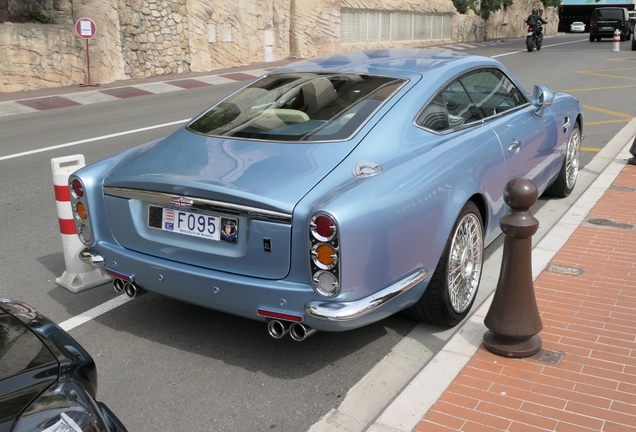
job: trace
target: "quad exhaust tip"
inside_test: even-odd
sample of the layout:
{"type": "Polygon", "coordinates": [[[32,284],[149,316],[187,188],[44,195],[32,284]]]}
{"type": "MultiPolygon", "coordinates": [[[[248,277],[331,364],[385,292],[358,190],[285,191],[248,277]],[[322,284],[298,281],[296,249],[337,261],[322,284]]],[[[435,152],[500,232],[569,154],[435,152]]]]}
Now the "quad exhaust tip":
{"type": "Polygon", "coordinates": [[[116,292],[120,294],[124,292],[125,281],[121,279],[115,278],[113,281],[113,287],[116,292]]]}
{"type": "Polygon", "coordinates": [[[307,326],[301,323],[292,323],[289,330],[291,338],[298,342],[302,341],[316,332],[317,330],[307,326]]]}
{"type": "Polygon", "coordinates": [[[146,291],[133,282],[129,282],[118,278],[113,279],[113,287],[116,292],[121,294],[122,293],[126,294],[130,298],[134,298],[138,297],[146,292],[146,291]]]}
{"type": "Polygon", "coordinates": [[[274,339],[280,339],[289,333],[293,340],[300,342],[315,333],[317,330],[300,323],[295,322],[290,324],[288,322],[277,320],[270,320],[268,323],[268,332],[274,339]]]}
{"type": "Polygon", "coordinates": [[[276,339],[280,339],[289,333],[289,327],[284,323],[278,320],[272,320],[268,322],[268,331],[271,336],[276,339]]]}

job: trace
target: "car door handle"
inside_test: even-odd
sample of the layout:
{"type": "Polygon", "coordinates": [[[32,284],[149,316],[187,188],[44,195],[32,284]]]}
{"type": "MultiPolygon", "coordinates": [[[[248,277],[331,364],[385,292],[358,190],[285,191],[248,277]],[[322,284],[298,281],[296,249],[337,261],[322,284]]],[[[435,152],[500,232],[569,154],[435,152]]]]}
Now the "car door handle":
{"type": "Polygon", "coordinates": [[[565,117],[564,120],[564,124],[562,126],[562,132],[565,133],[566,133],[570,125],[570,119],[567,117],[565,117]]]}
{"type": "Polygon", "coordinates": [[[508,152],[517,154],[522,144],[520,141],[516,141],[516,140],[512,142],[512,143],[508,148],[508,152]]]}

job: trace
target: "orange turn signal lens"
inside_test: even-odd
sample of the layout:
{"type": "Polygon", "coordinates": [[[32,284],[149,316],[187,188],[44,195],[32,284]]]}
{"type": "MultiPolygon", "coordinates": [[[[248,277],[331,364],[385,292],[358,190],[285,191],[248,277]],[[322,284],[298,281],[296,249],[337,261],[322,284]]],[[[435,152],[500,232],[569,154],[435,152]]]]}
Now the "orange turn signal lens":
{"type": "Polygon", "coordinates": [[[312,252],[315,264],[319,267],[323,269],[329,269],[334,267],[336,263],[337,259],[337,253],[334,247],[328,244],[321,243],[314,246],[312,252]]]}
{"type": "Polygon", "coordinates": [[[75,209],[78,216],[81,220],[85,220],[87,218],[88,214],[87,215],[87,210],[84,204],[80,202],[76,204],[75,209]]]}

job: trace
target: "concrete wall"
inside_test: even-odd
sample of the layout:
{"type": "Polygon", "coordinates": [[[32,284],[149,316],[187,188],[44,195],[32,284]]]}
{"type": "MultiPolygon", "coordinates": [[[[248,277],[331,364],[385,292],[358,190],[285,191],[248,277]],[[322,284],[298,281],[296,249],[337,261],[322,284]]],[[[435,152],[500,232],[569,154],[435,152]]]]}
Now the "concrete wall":
{"type": "MultiPolygon", "coordinates": [[[[86,41],[75,34],[74,22],[81,17],[88,17],[96,21],[97,33],[88,43],[91,65],[91,82],[108,83],[129,79],[194,71],[206,71],[256,62],[308,57],[350,50],[395,47],[420,47],[438,44],[524,36],[526,29],[523,20],[532,8],[541,6],[540,1],[516,0],[514,5],[493,13],[487,22],[472,12],[462,15],[458,14],[450,0],[410,1],[406,0],[101,0],[40,0],[45,5],[51,1],[49,14],[53,19],[53,24],[0,22],[0,93],[80,84],[86,81],[86,41]],[[453,24],[451,40],[340,44],[340,15],[342,10],[417,13],[451,15],[453,24]]],[[[556,34],[558,14],[554,7],[542,13],[550,21],[545,34],[556,34]]]]}

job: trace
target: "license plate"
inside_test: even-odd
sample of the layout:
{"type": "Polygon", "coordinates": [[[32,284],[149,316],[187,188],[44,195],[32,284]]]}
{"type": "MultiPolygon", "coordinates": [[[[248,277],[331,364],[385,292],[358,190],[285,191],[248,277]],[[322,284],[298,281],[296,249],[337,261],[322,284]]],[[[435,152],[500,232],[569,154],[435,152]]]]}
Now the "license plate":
{"type": "Polygon", "coordinates": [[[155,229],[202,238],[214,241],[222,241],[226,242],[237,243],[239,223],[238,219],[218,216],[212,214],[192,212],[178,209],[166,208],[154,205],[149,205],[148,212],[148,226],[155,229]]]}
{"type": "Polygon", "coordinates": [[[612,31],[614,30],[613,27],[601,27],[601,31],[612,31]]]}
{"type": "Polygon", "coordinates": [[[203,238],[219,242],[221,233],[220,228],[221,221],[219,216],[208,215],[167,208],[163,208],[161,229],[167,231],[203,238]]]}
{"type": "Polygon", "coordinates": [[[532,36],[533,34],[533,32],[529,31],[531,32],[528,32],[527,36],[532,36]]]}

